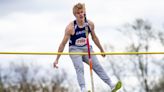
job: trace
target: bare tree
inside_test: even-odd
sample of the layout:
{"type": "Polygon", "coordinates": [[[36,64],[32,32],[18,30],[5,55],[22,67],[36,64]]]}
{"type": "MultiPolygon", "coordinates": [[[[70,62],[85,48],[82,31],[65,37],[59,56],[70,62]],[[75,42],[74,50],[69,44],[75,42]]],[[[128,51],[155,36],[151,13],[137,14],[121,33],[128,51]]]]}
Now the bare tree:
{"type": "Polygon", "coordinates": [[[57,74],[53,74],[51,82],[52,88],[52,92],[67,92],[68,90],[68,89],[61,86],[65,80],[66,78],[67,80],[67,73],[63,70],[61,71],[57,74]]]}
{"type": "Polygon", "coordinates": [[[52,68],[44,69],[43,67],[39,66],[36,64],[31,64],[25,63],[25,60],[21,62],[23,63],[18,62],[20,63],[11,62],[9,66],[4,69],[1,69],[1,66],[0,68],[0,87],[0,92],[39,92],[67,92],[69,91],[69,87],[64,86],[65,84],[69,84],[67,80],[67,73],[63,70],[53,71],[53,69],[52,68]],[[37,76],[37,73],[45,71],[45,72],[46,73],[41,76],[37,76]],[[2,74],[3,72],[3,75],[1,75],[2,74]],[[2,86],[5,85],[7,86],[2,86]]]}
{"type": "Polygon", "coordinates": [[[4,86],[3,88],[2,76],[2,69],[0,64],[0,92],[4,92],[3,91],[4,86]]]}
{"type": "MultiPolygon", "coordinates": [[[[140,91],[141,92],[151,92],[151,89],[154,82],[155,84],[155,80],[152,80],[151,78],[152,73],[150,72],[154,69],[151,69],[150,66],[154,63],[152,63],[154,60],[151,55],[129,55],[127,58],[129,59],[127,60],[126,61],[128,63],[124,64],[122,63],[125,62],[125,59],[118,56],[116,57],[120,59],[112,59],[113,56],[109,56],[110,59],[108,59],[111,66],[113,70],[113,74],[119,79],[122,79],[126,77],[126,76],[128,77],[126,73],[127,73],[126,69],[129,72],[131,72],[135,75],[138,80],[140,88],[140,90],[138,87],[131,90],[131,91],[135,89],[140,91]],[[128,66],[129,64],[134,67],[129,68],[128,66]],[[119,63],[117,62],[116,64],[116,61],[123,61],[119,63]],[[121,65],[125,65],[126,66],[121,66],[121,65]],[[151,83],[153,84],[150,84],[151,83]]],[[[154,43],[156,42],[159,44],[163,45],[164,39],[164,32],[159,30],[154,29],[151,23],[148,21],[141,19],[136,19],[135,23],[123,25],[125,26],[117,30],[119,31],[127,37],[129,38],[130,42],[125,49],[125,51],[134,52],[146,52],[150,51],[151,47],[151,43],[154,42],[154,43]]],[[[127,92],[129,91],[125,88],[124,91],[127,92]]]]}
{"type": "Polygon", "coordinates": [[[163,76],[159,76],[161,77],[156,81],[151,90],[151,92],[164,92],[164,78],[163,80],[164,76],[164,61],[163,63],[164,58],[162,61],[154,62],[155,65],[159,66],[159,70],[158,68],[160,74],[163,76]]]}
{"type": "MultiPolygon", "coordinates": [[[[161,33],[160,31],[157,31],[153,29],[151,23],[142,19],[137,19],[134,24],[129,24],[128,28],[131,29],[128,31],[131,31],[135,33],[137,37],[137,42],[135,43],[133,43],[134,39],[131,44],[131,46],[130,44],[127,50],[130,51],[138,52],[143,51],[148,52],[150,49],[150,43],[152,40],[156,41],[154,40],[162,39],[162,37],[159,37],[162,35],[161,33]],[[160,34],[161,34],[160,36],[159,34],[160,34]]],[[[133,63],[137,66],[136,68],[136,72],[138,76],[139,81],[140,79],[141,87],[143,87],[145,91],[146,92],[150,92],[150,87],[148,83],[149,82],[149,78],[148,74],[150,69],[148,68],[149,64],[151,61],[150,57],[149,55],[136,55],[135,57],[137,58],[137,62],[135,62],[133,63]],[[149,58],[147,57],[149,56],[149,58]]],[[[134,59],[134,56],[133,57],[134,59]]]]}

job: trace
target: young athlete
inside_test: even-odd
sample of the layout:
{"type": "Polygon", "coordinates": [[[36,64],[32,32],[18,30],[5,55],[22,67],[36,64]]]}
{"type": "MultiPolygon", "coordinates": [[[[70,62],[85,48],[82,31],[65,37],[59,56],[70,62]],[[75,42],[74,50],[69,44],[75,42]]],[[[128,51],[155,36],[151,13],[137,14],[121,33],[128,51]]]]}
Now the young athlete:
{"type": "MultiPolygon", "coordinates": [[[[104,51],[100,43],[98,38],[95,33],[94,28],[94,23],[91,21],[89,20],[88,19],[86,24],[85,15],[85,9],[84,4],[79,3],[75,5],[74,4],[73,11],[73,15],[74,15],[76,19],[75,20],[70,22],[66,28],[65,30],[65,34],[63,39],[58,49],[58,52],[63,52],[64,49],[66,44],[68,41],[69,39],[69,52],[88,52],[86,40],[86,32],[85,27],[88,27],[89,31],[88,33],[91,34],[92,39],[93,41],[100,50],[100,52],[102,52],[103,53],[104,51]]],[[[84,75],[84,67],[83,62],[86,62],[84,63],[89,64],[88,55],[70,55],[70,57],[73,63],[74,67],[76,71],[77,77],[78,82],[81,89],[81,92],[86,92],[85,82],[84,75]]],[[[116,85],[113,84],[111,80],[106,73],[100,64],[96,56],[95,55],[91,55],[93,69],[98,76],[108,85],[111,87],[112,91],[112,92],[116,92],[117,90],[121,88],[121,84],[120,80],[116,85]]],[[[60,55],[57,55],[56,59],[54,63],[54,67],[58,68],[57,67],[57,66],[60,55]]],[[[90,46],[90,49],[92,53],[93,51],[92,46],[90,46]]],[[[102,57],[105,57],[105,55],[106,54],[102,54],[102,57]]]]}

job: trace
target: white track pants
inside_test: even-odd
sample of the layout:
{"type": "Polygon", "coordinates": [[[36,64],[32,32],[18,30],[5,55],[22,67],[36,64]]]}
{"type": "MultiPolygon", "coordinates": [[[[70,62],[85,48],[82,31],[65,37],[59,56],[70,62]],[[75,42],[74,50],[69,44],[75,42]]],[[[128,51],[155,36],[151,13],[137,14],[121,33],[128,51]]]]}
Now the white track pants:
{"type": "MultiPolygon", "coordinates": [[[[88,55],[70,55],[71,58],[74,65],[75,71],[76,69],[77,78],[79,85],[81,88],[81,89],[85,87],[84,71],[84,67],[83,62],[87,63],[88,64],[89,64],[88,55]]],[[[97,75],[107,84],[111,87],[112,85],[111,79],[110,79],[100,64],[96,56],[95,55],[91,55],[93,68],[94,72],[96,72],[97,75]]],[[[69,52],[88,52],[87,46],[82,47],[70,46],[69,48],[69,52]]],[[[92,46],[90,49],[92,53],[93,51],[92,46]]]]}

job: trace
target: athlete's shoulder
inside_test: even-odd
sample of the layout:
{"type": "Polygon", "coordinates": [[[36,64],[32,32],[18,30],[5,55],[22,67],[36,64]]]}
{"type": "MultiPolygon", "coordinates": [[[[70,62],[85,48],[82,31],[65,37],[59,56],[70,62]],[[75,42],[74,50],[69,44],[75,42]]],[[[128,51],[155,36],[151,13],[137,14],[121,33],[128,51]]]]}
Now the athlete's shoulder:
{"type": "Polygon", "coordinates": [[[87,20],[89,25],[92,26],[94,25],[94,22],[88,19],[89,20],[87,20]]]}
{"type": "Polygon", "coordinates": [[[92,23],[94,22],[89,19],[87,19],[88,23],[92,23]]]}
{"type": "Polygon", "coordinates": [[[92,20],[87,20],[89,25],[91,29],[94,29],[94,22],[90,21],[92,20]]]}
{"type": "Polygon", "coordinates": [[[66,29],[73,29],[74,25],[73,21],[71,21],[66,27],[66,29]]]}
{"type": "Polygon", "coordinates": [[[66,30],[65,30],[67,33],[72,34],[74,26],[74,24],[72,20],[66,27],[66,30]]]}

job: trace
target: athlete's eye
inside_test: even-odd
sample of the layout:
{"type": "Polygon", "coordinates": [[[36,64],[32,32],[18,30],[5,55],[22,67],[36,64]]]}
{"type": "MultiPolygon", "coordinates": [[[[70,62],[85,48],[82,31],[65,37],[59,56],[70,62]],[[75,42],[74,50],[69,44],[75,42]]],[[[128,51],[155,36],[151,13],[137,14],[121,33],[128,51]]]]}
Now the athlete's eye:
{"type": "Polygon", "coordinates": [[[83,13],[83,11],[80,12],[83,13]]]}
{"type": "Polygon", "coordinates": [[[80,14],[80,12],[77,12],[77,14],[80,14]]]}

